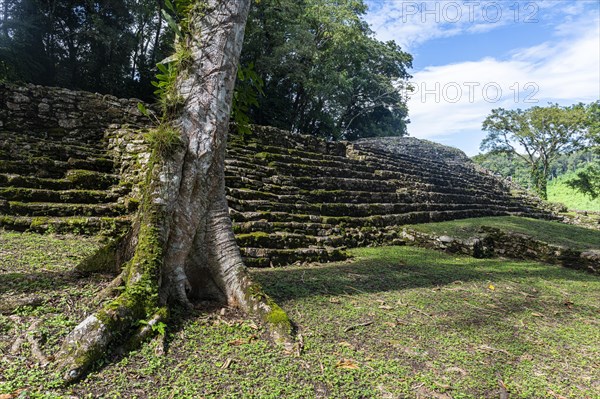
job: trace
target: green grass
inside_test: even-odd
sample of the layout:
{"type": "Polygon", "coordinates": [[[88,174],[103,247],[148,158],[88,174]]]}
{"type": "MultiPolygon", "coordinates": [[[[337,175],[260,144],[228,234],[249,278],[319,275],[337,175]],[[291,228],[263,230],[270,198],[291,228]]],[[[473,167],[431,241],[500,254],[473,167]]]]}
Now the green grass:
{"type": "Polygon", "coordinates": [[[566,174],[549,182],[547,188],[548,200],[552,202],[558,202],[564,204],[567,208],[575,210],[600,211],[600,198],[592,199],[568,186],[565,181],[573,177],[573,174],[566,174]]]}
{"type": "Polygon", "coordinates": [[[41,297],[42,306],[21,308],[9,315],[0,315],[0,393],[13,393],[22,388],[21,397],[52,398],[75,396],[82,398],[383,398],[500,398],[499,379],[505,384],[512,398],[600,398],[600,279],[595,275],[533,262],[475,259],[411,247],[388,247],[351,250],[356,259],[338,263],[286,267],[253,271],[253,275],[290,315],[305,343],[300,357],[287,354],[262,339],[263,330],[233,310],[180,315],[170,323],[168,353],[164,356],[156,355],[154,342],[124,356],[109,355],[87,379],[68,388],[61,387],[50,369],[40,368],[29,356],[27,343],[18,355],[9,355],[9,348],[34,320],[41,319],[41,349],[48,354],[54,353],[61,338],[97,304],[96,295],[110,280],[110,276],[75,276],[71,271],[74,264],[95,248],[95,243],[51,236],[52,244],[45,244],[46,237],[0,233],[2,268],[0,279],[1,297],[27,294],[41,297]],[[62,249],[72,245],[70,262],[58,255],[45,258],[40,253],[53,251],[54,243],[62,249]],[[356,369],[336,367],[344,364],[356,369]]]}
{"type": "Polygon", "coordinates": [[[600,249],[600,231],[551,221],[518,217],[508,216],[506,217],[488,217],[456,220],[452,221],[406,226],[415,230],[440,235],[447,235],[460,238],[470,238],[478,235],[481,226],[490,226],[506,231],[529,235],[536,239],[547,243],[565,246],[575,250],[600,249]]]}

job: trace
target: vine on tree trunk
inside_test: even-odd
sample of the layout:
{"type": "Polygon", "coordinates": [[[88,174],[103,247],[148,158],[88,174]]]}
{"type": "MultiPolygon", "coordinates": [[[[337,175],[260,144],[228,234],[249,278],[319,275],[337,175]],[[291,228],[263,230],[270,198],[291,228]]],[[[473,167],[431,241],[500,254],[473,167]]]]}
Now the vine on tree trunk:
{"type": "MultiPolygon", "coordinates": [[[[177,2],[175,6],[166,0],[167,5],[178,17],[170,16],[170,25],[177,22],[176,53],[161,64],[156,87],[162,114],[157,120],[157,127],[146,137],[152,148],[146,179],[143,183],[142,198],[132,229],[125,242],[114,247],[123,249],[123,253],[114,257],[124,262],[123,270],[116,281],[121,283],[120,291],[113,286],[110,291],[120,293],[98,311],[84,320],[67,336],[57,357],[59,369],[68,383],[79,379],[114,341],[124,342],[124,349],[131,348],[157,332],[164,337],[169,304],[177,302],[185,306],[192,306],[190,299],[215,291],[231,305],[236,306],[257,317],[266,325],[271,336],[289,350],[293,348],[292,324],[287,315],[258,285],[252,282],[244,266],[231,227],[225,195],[223,166],[229,113],[236,65],[243,35],[243,28],[249,5],[247,0],[236,3],[220,0],[211,2],[213,9],[208,9],[206,3],[184,0],[177,2]],[[201,42],[197,31],[205,22],[217,38],[201,42]]],[[[148,113],[141,105],[140,111],[148,113]]]]}

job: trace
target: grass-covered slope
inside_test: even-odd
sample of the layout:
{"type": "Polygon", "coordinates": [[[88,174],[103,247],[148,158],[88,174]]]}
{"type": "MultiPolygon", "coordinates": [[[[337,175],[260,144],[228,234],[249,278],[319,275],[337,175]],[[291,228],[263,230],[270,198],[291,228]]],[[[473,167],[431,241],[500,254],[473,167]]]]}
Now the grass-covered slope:
{"type": "Polygon", "coordinates": [[[535,239],[551,244],[564,246],[574,250],[600,249],[600,230],[593,230],[551,221],[519,217],[507,216],[505,217],[488,217],[465,219],[445,222],[411,225],[406,227],[426,233],[433,233],[437,235],[447,235],[459,238],[468,238],[478,235],[482,226],[497,228],[504,231],[528,235],[535,239]]]}
{"type": "Polygon", "coordinates": [[[592,199],[592,198],[581,193],[566,184],[566,181],[574,177],[574,173],[561,176],[549,182],[547,187],[548,193],[548,200],[552,202],[556,202],[564,204],[568,208],[574,210],[582,210],[600,212],[600,198],[592,199]]]}
{"type": "Polygon", "coordinates": [[[594,275],[540,263],[499,260],[480,260],[411,247],[389,247],[352,250],[354,261],[253,271],[254,276],[294,319],[305,346],[300,356],[286,354],[261,339],[262,330],[228,309],[210,313],[201,311],[178,318],[169,335],[168,353],[157,355],[152,343],[95,371],[85,381],[69,388],[59,387],[50,367],[42,368],[30,356],[30,343],[26,338],[18,354],[9,353],[16,339],[28,331],[46,355],[53,353],[59,340],[96,304],[98,292],[111,280],[109,276],[80,276],[71,272],[75,264],[96,248],[96,242],[63,237],[1,233],[0,238],[0,299],[37,296],[37,303],[0,316],[0,395],[20,393],[24,397],[236,398],[499,398],[507,390],[512,398],[600,398],[600,383],[597,372],[600,367],[600,280],[594,275]],[[39,321],[37,328],[29,329],[35,321],[39,321]]]}

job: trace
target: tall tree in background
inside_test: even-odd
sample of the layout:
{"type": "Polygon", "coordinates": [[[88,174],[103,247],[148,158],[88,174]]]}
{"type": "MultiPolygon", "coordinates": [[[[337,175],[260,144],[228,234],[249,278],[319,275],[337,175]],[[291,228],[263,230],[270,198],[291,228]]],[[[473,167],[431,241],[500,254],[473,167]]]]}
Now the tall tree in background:
{"type": "Polygon", "coordinates": [[[589,129],[588,134],[589,141],[592,146],[592,150],[599,158],[589,164],[584,168],[576,173],[576,177],[567,182],[568,185],[589,196],[594,199],[600,197],[600,100],[588,105],[587,112],[589,129]]]}
{"type": "Polygon", "coordinates": [[[167,84],[161,86],[165,114],[161,124],[153,134],[153,151],[140,210],[135,220],[132,234],[124,244],[124,249],[133,248],[131,259],[125,266],[121,275],[122,288],[119,295],[96,313],[84,320],[65,340],[58,358],[67,380],[78,379],[106,347],[118,338],[137,342],[164,322],[170,306],[174,304],[190,307],[198,299],[216,299],[262,318],[276,339],[285,343],[291,341],[291,325],[284,311],[265,295],[259,286],[251,282],[243,263],[233,232],[225,195],[224,162],[228,125],[236,73],[250,0],[224,0],[192,1],[178,1],[178,12],[185,16],[176,30],[178,34],[176,51],[165,71],[175,79],[163,79],[167,84]]]}
{"type": "Polygon", "coordinates": [[[546,187],[552,161],[562,153],[568,153],[581,148],[585,140],[589,125],[589,120],[585,106],[581,104],[565,107],[556,104],[546,107],[533,107],[527,110],[507,110],[500,108],[493,110],[483,123],[483,130],[489,132],[481,144],[481,151],[503,152],[512,153],[526,162],[529,167],[532,184],[537,194],[544,199],[547,199],[546,187]]]}
{"type": "Polygon", "coordinates": [[[259,106],[252,109],[251,116],[256,124],[270,125],[292,131],[338,139],[406,134],[407,110],[400,88],[409,76],[407,70],[411,65],[412,57],[392,42],[383,43],[373,38],[373,33],[362,19],[368,7],[360,0],[263,0],[255,6],[250,14],[242,58],[242,65],[253,64],[258,74],[264,81],[264,96],[259,99],[259,106]]]}

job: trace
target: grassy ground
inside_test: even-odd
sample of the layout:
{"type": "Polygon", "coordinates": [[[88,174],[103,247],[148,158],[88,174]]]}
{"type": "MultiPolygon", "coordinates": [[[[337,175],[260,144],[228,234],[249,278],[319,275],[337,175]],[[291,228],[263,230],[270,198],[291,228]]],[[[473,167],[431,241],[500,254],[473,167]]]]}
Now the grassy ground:
{"type": "Polygon", "coordinates": [[[505,217],[490,217],[467,219],[407,226],[413,229],[428,233],[443,234],[460,238],[468,238],[476,236],[481,226],[488,226],[507,231],[530,235],[536,239],[547,243],[565,246],[577,250],[600,249],[600,231],[554,222],[536,219],[509,216],[505,217]]]}
{"type": "Polygon", "coordinates": [[[572,174],[568,174],[560,177],[549,182],[547,188],[548,200],[552,202],[558,202],[567,206],[567,208],[575,210],[600,211],[600,198],[592,199],[588,196],[584,195],[570,187],[564,181],[575,176],[572,174]]]}
{"type": "Polygon", "coordinates": [[[40,323],[34,334],[45,354],[54,353],[61,338],[96,305],[95,296],[110,280],[110,276],[78,276],[71,271],[75,263],[97,248],[97,241],[77,238],[1,233],[0,238],[0,290],[3,298],[37,296],[37,303],[0,316],[0,397],[43,398],[72,397],[207,398],[496,398],[508,391],[511,398],[600,398],[600,279],[593,275],[538,263],[500,260],[479,260],[410,247],[391,247],[353,250],[355,260],[339,263],[259,270],[252,273],[292,316],[305,345],[300,357],[286,354],[261,338],[261,329],[232,310],[179,315],[171,325],[167,356],[157,356],[153,342],[125,356],[109,355],[86,380],[69,388],[61,387],[50,367],[44,368],[32,360],[27,339],[17,354],[10,354],[11,345],[38,319],[40,323]]]}

